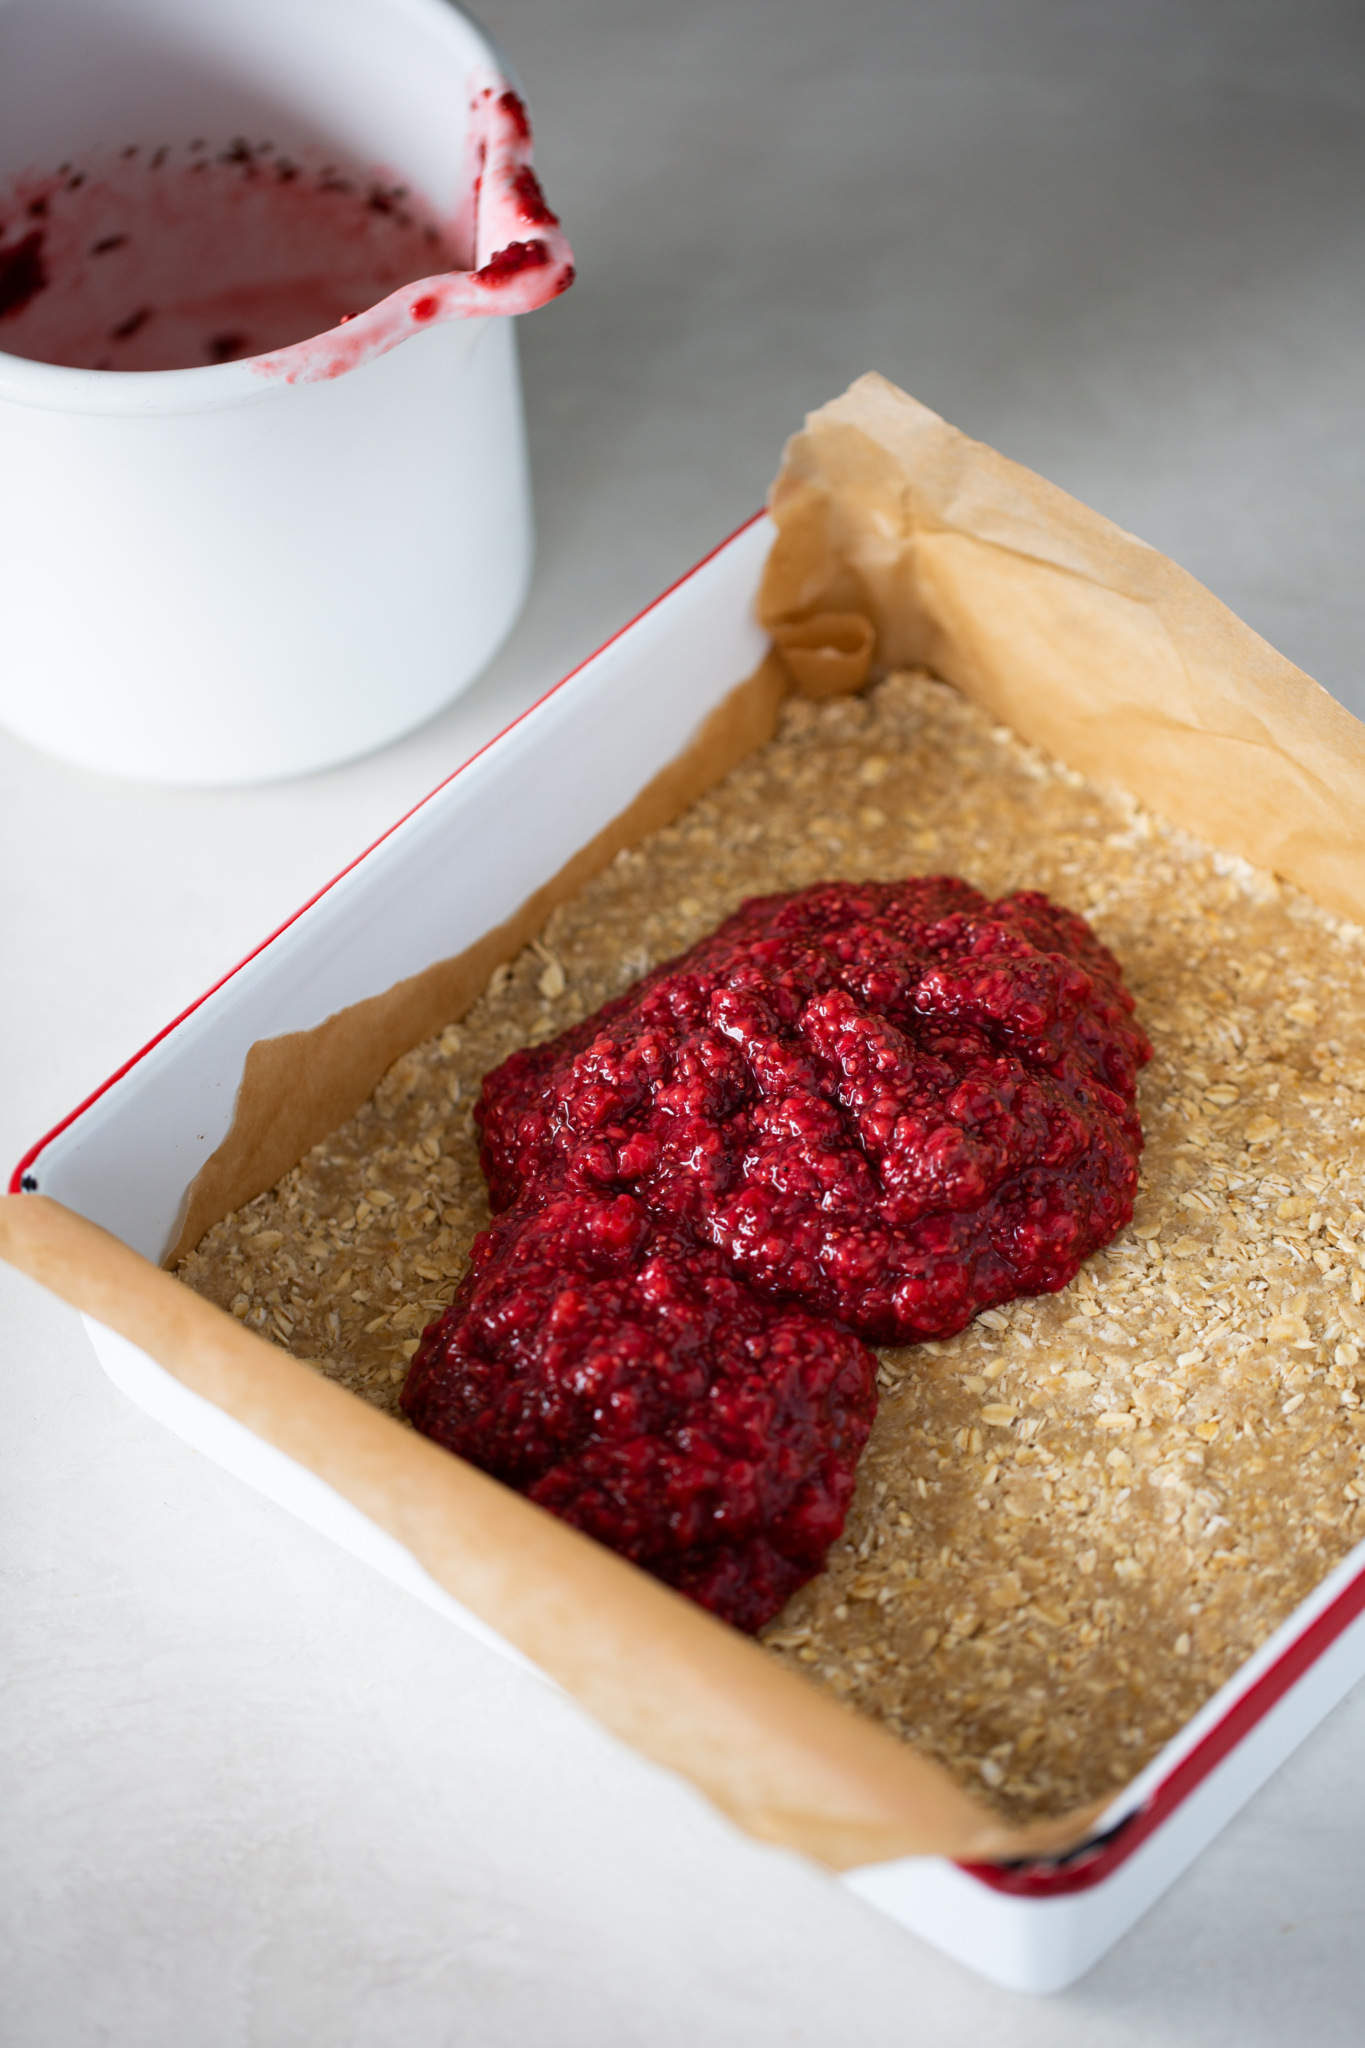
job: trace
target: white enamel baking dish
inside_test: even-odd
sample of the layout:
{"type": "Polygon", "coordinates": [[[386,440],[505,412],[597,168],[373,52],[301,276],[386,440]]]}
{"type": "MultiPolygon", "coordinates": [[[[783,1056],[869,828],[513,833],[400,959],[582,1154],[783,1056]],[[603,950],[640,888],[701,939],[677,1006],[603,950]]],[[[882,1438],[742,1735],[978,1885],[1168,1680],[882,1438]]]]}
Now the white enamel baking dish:
{"type": "MultiPolygon", "coordinates": [[[[444,783],[25,1156],[10,1186],[52,1195],[157,1261],[173,1237],[185,1189],[227,1133],[248,1049],[256,1040],[303,1029],[468,946],[512,913],[684,747],[705,715],[758,665],[767,645],[753,617],[755,590],[774,529],[763,516],[744,527],[444,783]]],[[[1127,1930],[1365,1671],[1365,1545],[1359,1547],[1112,1804],[1089,1847],[1060,1864],[970,1868],[927,1856],[860,1867],[840,1880],[864,1900],[1002,1986],[1048,1992],[1074,1981],[1127,1930]]],[[[181,1385],[126,1340],[87,1318],[99,1359],[124,1392],[191,1444],[521,1664],[523,1656],[437,1586],[406,1551],[313,1475],[181,1385]]]]}

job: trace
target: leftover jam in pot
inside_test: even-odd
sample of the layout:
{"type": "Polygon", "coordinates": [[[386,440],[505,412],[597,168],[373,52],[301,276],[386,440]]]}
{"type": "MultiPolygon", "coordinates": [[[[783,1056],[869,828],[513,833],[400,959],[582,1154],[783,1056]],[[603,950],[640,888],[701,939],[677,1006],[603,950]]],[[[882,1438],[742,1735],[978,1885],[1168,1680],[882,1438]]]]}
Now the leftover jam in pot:
{"type": "Polygon", "coordinates": [[[321,334],[378,302],[405,284],[459,267],[466,254],[415,193],[383,175],[312,150],[292,152],[239,136],[217,146],[197,138],[186,145],[94,152],[49,174],[28,174],[0,189],[0,351],[35,360],[83,369],[153,371],[221,363],[260,354],[321,334]]]}
{"type": "Polygon", "coordinates": [[[1079,917],[1028,891],[991,903],[961,880],[939,876],[892,883],[833,883],[746,903],[711,936],[557,1039],[516,1053],[486,1078],[479,1106],[483,1165],[499,1221],[475,1242],[470,1275],[415,1355],[403,1399],[417,1427],[744,1629],[760,1629],[820,1566],[842,1527],[875,1409],[875,1343],[902,1345],[953,1334],[981,1310],[1019,1295],[1058,1290],[1131,1219],[1141,1141],[1135,1075],[1150,1053],[1116,962],[1079,917]]]}

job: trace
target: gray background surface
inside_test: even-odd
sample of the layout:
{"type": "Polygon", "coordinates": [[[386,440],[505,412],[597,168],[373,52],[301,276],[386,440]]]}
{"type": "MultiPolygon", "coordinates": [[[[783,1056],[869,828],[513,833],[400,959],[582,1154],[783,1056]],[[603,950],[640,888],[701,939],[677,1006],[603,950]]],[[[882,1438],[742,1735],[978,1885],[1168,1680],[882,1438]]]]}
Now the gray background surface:
{"type": "MultiPolygon", "coordinates": [[[[490,674],[425,730],[371,760],[288,787],[205,796],[102,783],[0,738],[4,1003],[0,1007],[0,1158],[17,1153],[498,726],[751,511],[802,413],[872,367],[1169,552],[1357,711],[1365,712],[1365,377],[1365,10],[1318,0],[1080,4],[1080,0],[688,0],[490,0],[484,14],[526,80],[546,183],[578,249],[580,283],[521,330],[540,519],[540,574],[523,623],[490,674]]],[[[563,2044],[851,2042],[1118,2044],[1356,2044],[1365,1978],[1365,1696],[1351,1699],[1143,1924],[1072,1993],[1039,2003],[991,1991],[790,1859],[745,1844],[680,1787],[626,1754],[557,1700],[158,1430],[105,1382],[73,1317],[12,1276],[0,1275],[0,1480],[4,1505],[0,2037],[6,2044],[563,2044]]]]}

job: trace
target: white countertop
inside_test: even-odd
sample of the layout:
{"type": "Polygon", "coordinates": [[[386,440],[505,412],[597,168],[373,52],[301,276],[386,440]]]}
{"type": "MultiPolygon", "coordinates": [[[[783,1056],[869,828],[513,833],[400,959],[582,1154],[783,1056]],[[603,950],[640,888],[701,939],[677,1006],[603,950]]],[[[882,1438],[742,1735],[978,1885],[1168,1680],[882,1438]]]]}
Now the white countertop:
{"type": "MultiPolygon", "coordinates": [[[[539,578],[521,627],[490,673],[431,726],[380,756],[298,784],[207,796],[114,784],[62,768],[0,733],[3,850],[0,1159],[17,1154],[474,747],[754,509],[802,412],[872,367],[1181,560],[1288,654],[1365,715],[1365,121],[1365,17],[1343,0],[1138,0],[1124,7],[1063,0],[488,0],[483,12],[527,82],[545,181],[578,249],[580,283],[521,329],[541,532],[539,578]]],[[[791,1858],[747,1844],[688,1791],[619,1748],[567,1705],[159,1430],[106,1382],[73,1315],[0,1271],[4,1640],[0,1677],[0,2039],[19,2048],[491,2043],[517,2048],[634,2048],[634,2043],[1046,2043],[1052,2048],[1355,2046],[1365,1977],[1365,1692],[1347,1702],[1122,1945],[1071,1993],[1037,2002],[989,1989],[791,1858]]]]}

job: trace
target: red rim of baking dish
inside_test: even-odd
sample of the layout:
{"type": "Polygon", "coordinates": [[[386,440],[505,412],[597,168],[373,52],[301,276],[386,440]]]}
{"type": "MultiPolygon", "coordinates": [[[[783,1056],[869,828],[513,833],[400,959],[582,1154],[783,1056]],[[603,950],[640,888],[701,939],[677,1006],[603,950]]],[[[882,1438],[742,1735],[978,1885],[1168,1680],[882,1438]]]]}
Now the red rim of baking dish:
{"type": "Polygon", "coordinates": [[[1051,1897],[1086,1890],[1102,1882],[1142,1845],[1365,1610],[1365,1569],[1357,1574],[1235,1701],[1158,1786],[1147,1801],[1105,1835],[1082,1846],[1068,1858],[1049,1863],[999,1864],[963,1864],[958,1866],[996,1891],[1032,1898],[1051,1897]]]}
{"type": "MultiPolygon", "coordinates": [[[[1140,1806],[1103,1835],[1060,1860],[1011,1864],[959,1863],[958,1868],[994,1891],[1030,1899],[1058,1897],[1090,1889],[1110,1877],[1168,1818],[1365,1609],[1365,1570],[1360,1572],[1228,1709],[1140,1806]]],[[[751,516],[467,758],[107,1078],[24,1154],[10,1176],[9,1193],[18,1194],[36,1189],[29,1172],[45,1149],[206,1001],[273,943],[371,853],[476,761],[767,514],[761,510],[751,516]]]]}

